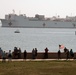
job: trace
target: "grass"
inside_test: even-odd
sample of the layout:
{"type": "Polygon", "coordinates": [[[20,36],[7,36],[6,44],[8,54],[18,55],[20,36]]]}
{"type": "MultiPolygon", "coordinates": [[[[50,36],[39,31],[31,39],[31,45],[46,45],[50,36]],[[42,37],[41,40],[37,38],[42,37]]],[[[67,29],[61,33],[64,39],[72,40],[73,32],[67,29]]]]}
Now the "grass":
{"type": "Polygon", "coordinates": [[[62,61],[59,60],[55,61],[21,61],[7,62],[4,63],[0,62],[0,75],[76,75],[76,61],[75,60],[73,61],[68,61],[70,60],[66,61],[62,61]]]}

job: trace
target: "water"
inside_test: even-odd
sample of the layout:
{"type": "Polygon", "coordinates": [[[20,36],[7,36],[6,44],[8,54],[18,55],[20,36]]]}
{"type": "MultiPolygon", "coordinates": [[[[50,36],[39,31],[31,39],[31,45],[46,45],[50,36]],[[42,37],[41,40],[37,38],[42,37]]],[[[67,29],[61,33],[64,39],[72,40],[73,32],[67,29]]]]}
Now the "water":
{"type": "Polygon", "coordinates": [[[13,52],[14,47],[17,46],[19,48],[20,47],[22,51],[23,52],[26,48],[27,52],[31,52],[33,48],[38,48],[38,52],[44,52],[44,50],[47,46],[49,50],[49,52],[57,52],[59,48],[59,44],[63,44],[65,46],[69,49],[70,49],[72,48],[75,53],[76,51],[76,37],[75,33],[76,29],[64,29],[50,28],[0,28],[0,47],[4,50],[8,52],[8,50],[12,50],[13,52]],[[19,29],[20,33],[14,33],[15,29],[16,30],[19,29]]]}

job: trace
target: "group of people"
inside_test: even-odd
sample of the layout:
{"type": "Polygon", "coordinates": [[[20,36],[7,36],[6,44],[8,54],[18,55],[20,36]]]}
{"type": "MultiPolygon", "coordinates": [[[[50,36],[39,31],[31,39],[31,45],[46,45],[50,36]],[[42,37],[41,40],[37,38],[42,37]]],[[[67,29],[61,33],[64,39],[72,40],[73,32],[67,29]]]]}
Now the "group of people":
{"type": "MultiPolygon", "coordinates": [[[[21,48],[14,47],[14,49],[12,53],[10,49],[8,53],[7,53],[1,49],[1,46],[0,48],[0,59],[3,59],[3,62],[7,57],[10,61],[12,58],[17,59],[22,59],[20,58],[24,57],[25,60],[27,56],[27,51],[25,50],[24,49],[23,56],[22,56],[21,48]]],[[[33,48],[32,51],[31,55],[32,54],[31,58],[32,56],[32,59],[36,59],[37,57],[37,52],[38,52],[37,48],[33,48]]],[[[49,51],[47,47],[45,49],[44,57],[45,59],[48,58],[48,51],[49,51]]]]}
{"type": "MultiPolygon", "coordinates": [[[[71,48],[69,52],[69,48],[68,50],[65,46],[64,51],[65,56],[66,54],[66,59],[69,59],[69,57],[73,59],[74,59],[74,53],[72,49],[71,48]]],[[[61,59],[61,52],[62,51],[58,50],[58,59],[61,59]]]]}
{"type": "MultiPolygon", "coordinates": [[[[8,53],[7,53],[1,49],[1,46],[0,49],[0,59],[2,59],[3,63],[7,57],[9,62],[10,61],[11,61],[12,58],[17,59],[22,59],[20,58],[24,57],[25,60],[27,56],[27,51],[25,50],[24,49],[23,56],[22,56],[21,48],[14,47],[14,51],[12,53],[10,49],[8,53]]],[[[74,54],[72,49],[71,48],[69,52],[69,48],[68,50],[65,46],[64,51],[65,56],[66,54],[66,59],[70,58],[68,57],[74,58],[74,54]]],[[[34,59],[38,58],[37,57],[37,52],[38,52],[37,48],[33,48],[32,53],[30,54],[32,54],[31,58],[34,59]]],[[[48,52],[49,50],[46,46],[43,58],[46,59],[48,58],[48,52]]],[[[61,59],[61,52],[59,48],[58,53],[58,59],[61,59]]]]}
{"type": "Polygon", "coordinates": [[[36,59],[37,55],[37,48],[34,49],[33,47],[32,54],[32,59],[36,59]]]}
{"type": "MultiPolygon", "coordinates": [[[[11,61],[12,58],[17,59],[21,59],[22,57],[22,55],[21,48],[14,47],[14,49],[12,53],[10,49],[8,53],[7,53],[1,49],[1,46],[0,48],[0,59],[2,59],[3,63],[6,59],[7,57],[9,62],[10,61],[11,61]]],[[[37,48],[34,49],[33,47],[32,54],[32,59],[36,59],[37,55],[37,48]]],[[[25,50],[24,49],[23,56],[25,60],[27,56],[27,51],[25,50]]]]}
{"type": "Polygon", "coordinates": [[[8,53],[8,54],[4,51],[3,51],[0,46],[0,60],[1,58],[3,63],[4,62],[6,61],[6,57],[8,56],[8,61],[11,61],[12,57],[12,54],[10,49],[8,53]]]}
{"type": "Polygon", "coordinates": [[[16,58],[20,59],[21,57],[21,48],[14,47],[13,56],[15,58],[16,58]]]}
{"type": "MultiPolygon", "coordinates": [[[[20,47],[19,49],[16,47],[14,47],[13,57],[19,59],[21,59],[22,54],[21,49],[20,47]]],[[[32,54],[32,59],[36,59],[37,55],[37,48],[34,49],[33,47],[32,54]]],[[[24,59],[26,59],[27,55],[27,51],[25,49],[23,53],[24,59]]]]}

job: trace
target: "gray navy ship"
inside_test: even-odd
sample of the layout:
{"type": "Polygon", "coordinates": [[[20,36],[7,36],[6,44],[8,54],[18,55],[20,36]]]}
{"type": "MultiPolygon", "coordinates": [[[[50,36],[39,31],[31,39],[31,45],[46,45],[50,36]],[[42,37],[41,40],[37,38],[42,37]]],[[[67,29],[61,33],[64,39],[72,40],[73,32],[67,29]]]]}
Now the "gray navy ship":
{"type": "Polygon", "coordinates": [[[26,14],[19,14],[21,15],[13,14],[7,14],[6,16],[5,14],[5,19],[0,19],[2,24],[2,27],[12,27],[25,28],[75,28],[76,26],[76,16],[71,16],[73,17],[66,16],[66,18],[60,18],[60,16],[54,17],[56,16],[50,17],[52,18],[47,18],[43,15],[36,14],[35,17],[27,17],[26,14]]]}

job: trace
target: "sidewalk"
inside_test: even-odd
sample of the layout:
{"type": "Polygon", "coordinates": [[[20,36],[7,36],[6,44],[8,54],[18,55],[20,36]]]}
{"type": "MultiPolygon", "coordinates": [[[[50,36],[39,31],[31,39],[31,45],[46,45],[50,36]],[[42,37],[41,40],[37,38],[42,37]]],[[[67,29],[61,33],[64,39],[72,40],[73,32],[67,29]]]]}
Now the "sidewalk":
{"type": "MultiPolygon", "coordinates": [[[[61,61],[68,60],[72,61],[76,59],[12,59],[12,61],[47,61],[60,60],[61,61]]],[[[1,62],[3,60],[1,59],[0,59],[1,62]]],[[[8,61],[8,59],[5,60],[8,61]]]]}

